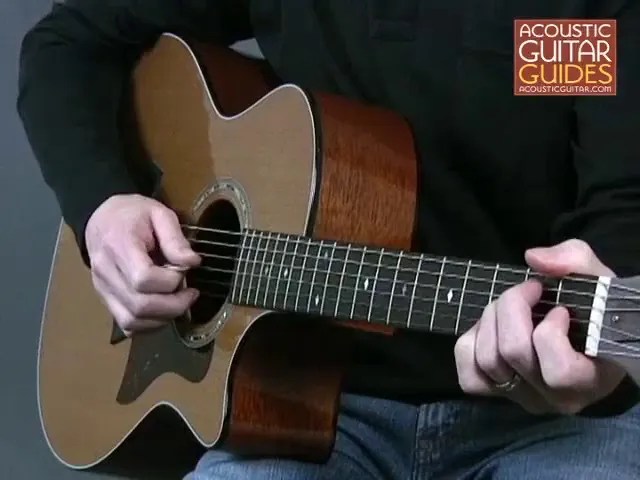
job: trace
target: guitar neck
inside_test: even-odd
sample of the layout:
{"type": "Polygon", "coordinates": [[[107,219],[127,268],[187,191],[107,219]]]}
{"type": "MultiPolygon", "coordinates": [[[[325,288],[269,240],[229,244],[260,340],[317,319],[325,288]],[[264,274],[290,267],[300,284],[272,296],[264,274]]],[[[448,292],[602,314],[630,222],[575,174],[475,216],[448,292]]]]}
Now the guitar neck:
{"type": "Polygon", "coordinates": [[[462,334],[479,319],[485,306],[509,288],[531,278],[541,279],[544,285],[544,294],[536,312],[540,315],[557,305],[569,306],[574,318],[589,320],[596,288],[592,277],[582,276],[555,278],[543,277],[530,270],[509,265],[493,264],[442,256],[437,256],[312,239],[298,236],[248,230],[243,236],[234,275],[231,299],[233,303],[278,311],[323,316],[346,320],[359,320],[395,327],[457,335],[462,334]]]}

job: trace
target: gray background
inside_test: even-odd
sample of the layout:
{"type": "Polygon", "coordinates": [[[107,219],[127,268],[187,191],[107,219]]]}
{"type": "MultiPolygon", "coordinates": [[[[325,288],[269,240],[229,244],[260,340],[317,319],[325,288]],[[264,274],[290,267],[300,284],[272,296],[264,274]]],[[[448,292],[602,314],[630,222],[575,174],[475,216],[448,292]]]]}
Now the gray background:
{"type": "MultiPolygon", "coordinates": [[[[0,220],[0,273],[0,324],[3,328],[0,338],[0,462],[0,479],[21,480],[54,480],[69,479],[134,478],[130,475],[118,477],[71,471],[58,463],[50,453],[40,429],[36,396],[36,357],[40,322],[51,260],[60,219],[60,214],[54,197],[43,182],[18,118],[15,107],[17,86],[17,64],[20,41],[28,28],[50,8],[51,0],[0,0],[0,220]]],[[[167,466],[159,466],[165,475],[154,473],[150,478],[181,478],[179,473],[169,471],[167,466]]],[[[189,463],[180,464],[181,458],[174,462],[178,468],[185,468],[189,463]]]]}

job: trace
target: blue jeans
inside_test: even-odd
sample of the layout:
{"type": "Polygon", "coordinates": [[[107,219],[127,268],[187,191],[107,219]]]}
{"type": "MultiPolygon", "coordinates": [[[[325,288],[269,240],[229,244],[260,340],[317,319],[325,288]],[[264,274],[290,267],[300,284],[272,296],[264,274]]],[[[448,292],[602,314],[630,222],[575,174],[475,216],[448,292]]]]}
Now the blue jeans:
{"type": "Polygon", "coordinates": [[[539,480],[631,480],[640,478],[640,405],[621,415],[605,418],[554,416],[537,417],[528,414],[514,404],[487,400],[463,400],[429,404],[417,407],[391,401],[344,394],[334,451],[326,464],[311,464],[275,458],[245,459],[217,450],[207,452],[186,480],[225,480],[230,479],[274,480],[400,480],[454,479],[539,480]]]}

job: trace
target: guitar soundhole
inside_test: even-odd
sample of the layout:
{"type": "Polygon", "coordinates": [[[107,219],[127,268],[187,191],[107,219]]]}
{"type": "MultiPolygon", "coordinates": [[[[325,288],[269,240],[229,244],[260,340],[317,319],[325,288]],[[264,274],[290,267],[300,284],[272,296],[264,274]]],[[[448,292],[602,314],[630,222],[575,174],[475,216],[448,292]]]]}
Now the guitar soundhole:
{"type": "Polygon", "coordinates": [[[191,239],[194,250],[201,255],[202,261],[200,267],[189,272],[186,278],[187,284],[197,289],[202,293],[191,309],[191,326],[195,327],[207,324],[218,315],[230,296],[234,267],[239,248],[239,219],[233,204],[225,199],[218,199],[204,213],[201,218],[199,224],[200,229],[193,234],[191,239]]]}

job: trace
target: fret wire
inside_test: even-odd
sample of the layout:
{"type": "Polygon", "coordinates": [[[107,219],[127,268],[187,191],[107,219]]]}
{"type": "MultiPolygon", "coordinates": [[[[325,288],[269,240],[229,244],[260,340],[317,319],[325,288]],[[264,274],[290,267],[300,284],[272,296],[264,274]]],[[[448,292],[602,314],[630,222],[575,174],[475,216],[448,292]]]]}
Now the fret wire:
{"type": "MultiPolygon", "coordinates": [[[[440,263],[447,257],[438,258],[437,256],[421,254],[416,252],[402,253],[406,258],[420,260],[420,254],[429,262],[440,263]]],[[[568,279],[578,282],[587,283],[590,285],[597,285],[598,281],[596,278],[582,278],[576,274],[568,276],[568,279]]],[[[523,269],[513,266],[503,269],[504,271],[516,274],[519,273],[526,273],[526,270],[531,270],[530,268],[523,269]]],[[[458,261],[449,259],[450,265],[465,266],[467,260],[460,260],[458,261]]],[[[480,263],[473,264],[476,267],[489,270],[495,268],[489,264],[480,263]]],[[[301,244],[307,237],[297,237],[294,241],[301,244]]],[[[223,233],[242,235],[246,233],[224,231],[223,233]]],[[[386,254],[390,256],[401,254],[400,252],[391,251],[386,254]]],[[[348,245],[338,245],[336,249],[341,249],[348,248],[348,245]]],[[[255,236],[258,233],[247,230],[245,232],[255,236]]],[[[542,276],[544,275],[532,272],[533,276],[542,276]]],[[[219,244],[216,242],[208,242],[202,241],[200,242],[219,244]]],[[[214,229],[201,229],[204,230],[216,230],[214,229]]],[[[222,245],[231,245],[222,243],[222,245]]]]}
{"type": "MultiPolygon", "coordinates": [[[[238,260],[238,265],[237,272],[234,278],[234,283],[233,290],[236,302],[240,300],[241,296],[242,287],[244,280],[244,275],[242,275],[241,284],[241,291],[237,293],[237,288],[239,273],[242,266],[242,257],[245,250],[245,245],[248,240],[248,235],[244,235],[240,249],[240,254],[238,260]]],[[[245,266],[245,273],[246,271],[246,264],[245,266]]]]}
{"type": "Polygon", "coordinates": [[[494,270],[493,277],[490,290],[489,297],[487,304],[488,305],[493,301],[493,297],[495,286],[500,265],[501,264],[497,263],[494,270]]]}
{"type": "MultiPolygon", "coordinates": [[[[562,294],[574,294],[583,297],[589,297],[590,302],[594,295],[595,294],[590,294],[577,290],[564,290],[564,282],[561,293],[562,294]]],[[[255,264],[259,264],[259,261],[250,259],[245,262],[245,270],[248,270],[248,263],[250,262],[255,264]]],[[[465,275],[453,275],[447,274],[442,277],[447,277],[464,279],[465,275]]],[[[551,287],[547,288],[547,293],[554,293],[558,294],[558,289],[556,288],[551,287]]],[[[519,282],[503,281],[502,283],[511,286],[516,286],[519,282]]],[[[418,281],[418,286],[424,286],[430,288],[435,288],[431,285],[427,284],[420,284],[418,281]]],[[[573,305],[574,307],[581,308],[588,308],[587,306],[579,305],[573,305]]],[[[251,275],[247,273],[244,277],[251,276],[256,277],[260,275],[256,274],[251,275]]],[[[469,291],[468,293],[480,294],[482,292],[475,291],[473,292],[469,291]]],[[[419,273],[431,273],[429,272],[420,270],[419,273]]],[[[483,282],[486,281],[478,278],[476,280],[483,282]]],[[[246,251],[252,251],[248,247],[246,251]]],[[[322,273],[319,269],[317,273],[322,273]]],[[[472,280],[471,275],[468,280],[472,280]]],[[[398,271],[403,271],[402,269],[398,269],[398,271]]],[[[304,256],[300,256],[304,260],[304,256]]],[[[406,259],[410,257],[402,257],[406,259]]],[[[269,278],[277,278],[272,276],[269,278]]],[[[295,268],[303,268],[301,267],[294,267],[295,268]]]]}
{"type": "Polygon", "coordinates": [[[260,286],[261,272],[260,273],[261,266],[258,260],[259,247],[263,237],[261,236],[257,237],[256,250],[254,257],[253,255],[254,260],[254,264],[251,269],[251,274],[250,272],[251,277],[249,282],[247,296],[247,304],[251,303],[249,298],[253,286],[253,281],[255,278],[257,285],[255,289],[256,293],[256,302],[257,300],[257,295],[260,286]],[[257,276],[255,273],[256,265],[259,265],[258,269],[259,271],[257,276]]]}
{"type": "Polygon", "coordinates": [[[400,263],[402,256],[402,251],[398,257],[398,261],[396,265],[396,266],[392,288],[392,290],[389,301],[389,306],[387,311],[386,324],[389,325],[390,316],[392,303],[394,298],[397,279],[400,263]]]}
{"type": "MultiPolygon", "coordinates": [[[[576,322],[584,324],[588,324],[589,321],[588,316],[588,312],[585,317],[578,315],[571,318],[572,322],[576,322]]],[[[470,317],[472,316],[461,316],[461,321],[465,321],[471,325],[477,320],[476,316],[470,317]]],[[[466,307],[480,309],[484,308],[483,305],[475,304],[471,304],[466,307]]],[[[539,317],[542,318],[542,315],[534,313],[534,317],[537,318],[539,317]]],[[[417,313],[423,314],[427,312],[426,311],[417,310],[417,313]]],[[[407,311],[406,309],[401,311],[407,311]]]]}
{"type": "Polygon", "coordinates": [[[343,281],[345,276],[346,268],[347,267],[351,244],[348,244],[346,253],[343,265],[342,274],[341,273],[339,284],[335,310],[334,317],[337,317],[338,313],[338,310],[340,302],[340,298],[342,291],[343,281]]]}
{"type": "Polygon", "coordinates": [[[294,251],[291,258],[291,264],[289,268],[289,272],[287,276],[287,284],[285,289],[285,293],[283,301],[283,307],[286,311],[286,301],[288,297],[291,281],[294,271],[294,265],[298,248],[300,242],[295,242],[294,251]]]}
{"type": "MultiPolygon", "coordinates": [[[[588,321],[589,311],[592,310],[588,308],[583,309],[588,311],[584,312],[584,318],[580,318],[580,314],[577,314],[575,318],[583,320],[586,322],[588,321]]],[[[464,306],[468,308],[484,309],[485,307],[484,305],[474,304],[468,304],[464,306]]],[[[425,310],[416,310],[416,313],[422,314],[426,314],[428,312],[425,310]]],[[[448,303],[444,300],[439,300],[438,303],[444,304],[448,303]]],[[[404,312],[408,312],[408,308],[401,310],[404,312]]],[[[455,318],[455,315],[450,315],[451,318],[455,318]]],[[[465,318],[462,314],[460,318],[465,318]]],[[[576,305],[574,306],[580,307],[580,305],[576,305]]],[[[360,305],[366,305],[361,303],[360,305]]],[[[609,309],[605,310],[609,312],[609,309]]],[[[617,309],[612,311],[618,311],[617,309]]],[[[599,311],[604,311],[603,309],[599,311]]],[[[365,304],[368,305],[368,302],[365,304]]],[[[571,307],[571,305],[568,306],[571,307]]]]}
{"type": "MultiPolygon", "coordinates": [[[[277,249],[278,241],[279,241],[280,233],[276,233],[275,246],[272,250],[271,260],[264,265],[267,269],[268,274],[267,281],[264,291],[263,301],[263,305],[267,306],[267,297],[269,290],[269,286],[272,278],[273,278],[272,274],[273,270],[275,257],[277,249]]],[[[267,241],[267,245],[266,249],[268,250],[268,246],[271,239],[270,237],[267,241]]],[[[269,237],[271,236],[269,233],[269,237]]]]}
{"type": "Polygon", "coordinates": [[[560,296],[563,283],[563,279],[561,277],[560,280],[558,284],[558,288],[556,294],[556,305],[560,305],[560,296]]]}
{"type": "MultiPolygon", "coordinates": [[[[357,275],[355,283],[354,295],[350,314],[350,318],[353,318],[357,295],[359,286],[362,267],[366,253],[367,247],[364,247],[362,251],[362,256],[360,261],[357,275]]],[[[367,320],[370,322],[370,319],[367,320]]]]}
{"type": "Polygon", "coordinates": [[[420,258],[413,258],[403,255],[399,265],[396,289],[396,294],[393,301],[390,322],[394,323],[395,316],[395,323],[401,326],[406,327],[410,324],[409,319],[410,317],[408,312],[413,312],[412,308],[415,298],[412,294],[413,290],[412,285],[415,279],[414,272],[420,264],[420,258]]]}
{"type": "MultiPolygon", "coordinates": [[[[265,238],[261,231],[256,233],[243,236],[240,254],[238,260],[238,268],[233,282],[234,286],[235,296],[239,295],[241,300],[245,295],[245,289],[247,289],[247,277],[251,277],[249,280],[248,291],[246,292],[247,302],[249,302],[249,296],[255,292],[252,289],[254,285],[255,270],[257,265],[250,266],[248,262],[260,264],[259,260],[258,253],[262,248],[262,244],[266,241],[268,243],[272,240],[269,238],[265,238]],[[240,275],[238,275],[239,271],[242,275],[242,279],[239,279],[240,275]],[[238,290],[238,284],[240,284],[240,289],[238,290]],[[254,261],[254,253],[256,253],[254,261]],[[242,265],[243,260],[245,264],[242,265]],[[252,266],[253,268],[249,270],[252,266]]],[[[594,294],[587,294],[579,288],[579,284],[582,280],[579,278],[575,279],[576,290],[566,290],[567,284],[563,277],[557,285],[556,290],[551,286],[546,288],[552,291],[555,290],[555,303],[559,304],[565,293],[569,294],[574,293],[579,296],[591,296],[594,294]]],[[[380,252],[377,264],[375,261],[370,263],[371,266],[376,266],[376,281],[380,279],[379,275],[383,269],[393,269],[393,266],[382,263],[380,258],[384,258],[393,257],[393,252],[384,251],[386,252],[380,252]]],[[[418,280],[417,285],[414,285],[414,291],[417,292],[416,288],[419,284],[420,276],[425,265],[424,264],[423,257],[415,257],[419,262],[420,267],[416,273],[416,277],[418,280]]],[[[510,281],[502,282],[498,282],[494,274],[495,281],[491,283],[491,288],[494,293],[498,283],[504,283],[510,286],[519,283],[510,281]]],[[[396,271],[396,277],[398,277],[398,272],[406,270],[399,268],[402,258],[410,258],[409,256],[397,255],[398,260],[396,271]]],[[[442,279],[444,276],[444,271],[441,267],[441,274],[438,280],[439,286],[436,286],[436,290],[437,296],[442,288],[442,279]]],[[[325,280],[323,299],[323,305],[327,301],[325,292],[330,291],[327,279],[325,280]]],[[[358,263],[359,269],[358,281],[361,280],[364,269],[362,261],[358,263]]],[[[533,276],[530,267],[523,271],[526,280],[533,276]]],[[[264,259],[266,259],[269,253],[269,249],[268,248],[262,251],[264,259]]],[[[448,258],[444,257],[442,268],[450,263],[448,258]],[[443,263],[446,261],[446,265],[443,263]]],[[[471,274],[469,274],[465,280],[467,284],[466,286],[468,291],[471,274]]],[[[357,290],[353,298],[357,297],[361,298],[361,292],[357,290]]],[[[308,255],[308,251],[303,260],[303,268],[306,269],[307,267],[304,263],[308,255]]],[[[500,272],[500,265],[497,265],[493,273],[500,272]]],[[[346,259],[344,263],[351,263],[355,264],[356,262],[346,259]]],[[[397,289],[397,278],[393,284],[394,289],[397,289]]],[[[261,281],[258,281],[258,290],[262,287],[261,281]]],[[[434,304],[434,308],[431,313],[435,313],[435,308],[436,310],[438,305],[434,304]]],[[[336,302],[336,310],[339,310],[340,307],[338,302],[336,302]]],[[[391,302],[392,307],[396,299],[392,297],[391,302]]],[[[296,250],[301,242],[295,241],[296,245],[296,250]]],[[[292,268],[301,268],[294,263],[292,268]]],[[[320,270],[316,267],[316,273],[320,275],[320,270]]],[[[461,275],[450,275],[453,277],[464,277],[461,275]]],[[[433,288],[433,284],[429,285],[424,285],[429,288],[433,288]]],[[[354,305],[353,304],[351,310],[355,313],[354,305]]],[[[516,272],[511,269],[507,269],[508,272],[516,272]]],[[[357,289],[359,289],[359,281],[356,285],[357,289]]],[[[578,308],[586,308],[579,304],[578,308]]],[[[334,243],[335,252],[338,248],[334,243]]],[[[369,311],[372,313],[374,309],[370,308],[369,311]]],[[[365,312],[361,312],[357,314],[359,316],[365,312]]],[[[366,257],[363,253],[363,261],[366,257]]],[[[285,266],[281,265],[281,271],[285,266]]],[[[568,278],[567,280],[575,280],[572,278],[568,278]]],[[[377,285],[374,291],[377,291],[378,287],[377,285]]],[[[280,237],[276,242],[279,244],[280,237]]],[[[284,252],[285,256],[290,253],[284,252]]],[[[273,277],[267,275],[268,279],[273,277]]],[[[477,279],[480,281],[485,281],[487,280],[477,279]]],[[[435,315],[432,315],[432,322],[435,315]]],[[[409,269],[413,274],[413,269],[409,269]]],[[[415,297],[411,299],[415,302],[415,297]]],[[[480,268],[484,268],[481,264],[480,268]]],[[[276,293],[279,291],[279,286],[276,293]]],[[[494,295],[490,293],[491,297],[494,295]]]]}
{"type": "Polygon", "coordinates": [[[384,248],[382,248],[379,257],[374,278],[368,312],[367,317],[370,321],[375,295],[376,297],[376,286],[380,270],[382,259],[384,255],[384,248]]]}
{"type": "MultiPolygon", "coordinates": [[[[277,276],[276,285],[274,290],[273,299],[273,307],[275,308],[277,301],[277,296],[279,291],[279,287],[282,276],[282,272],[284,265],[284,261],[286,257],[287,248],[288,242],[288,237],[286,234],[283,239],[284,245],[283,243],[282,256],[280,262],[280,267],[277,276]]],[[[278,247],[275,248],[278,249],[278,247]]]]}
{"type": "MultiPolygon", "coordinates": [[[[244,290],[244,284],[248,276],[247,274],[247,270],[249,266],[248,257],[250,250],[246,244],[241,252],[241,258],[243,253],[246,253],[246,257],[244,261],[240,284],[240,288],[238,294],[238,300],[241,304],[244,290]]],[[[247,236],[244,243],[251,243],[253,237],[247,236]]]]}
{"type": "Polygon", "coordinates": [[[469,274],[469,271],[471,267],[471,260],[468,260],[467,266],[461,293],[457,314],[456,318],[455,333],[457,335],[459,329],[460,317],[462,308],[464,301],[465,292],[469,274]]]}
{"type": "Polygon", "coordinates": [[[324,312],[324,308],[325,302],[327,295],[327,290],[331,273],[331,269],[334,258],[337,242],[334,242],[331,253],[327,270],[325,277],[325,285],[323,291],[322,301],[320,309],[320,313],[324,312]]]}
{"type": "Polygon", "coordinates": [[[433,330],[434,318],[435,320],[436,306],[437,306],[441,282],[447,257],[445,256],[442,261],[441,266],[440,272],[438,276],[438,279],[434,298],[433,307],[430,320],[430,330],[433,330]]]}
{"type": "Polygon", "coordinates": [[[297,293],[295,303],[295,307],[294,307],[297,312],[298,309],[298,304],[300,296],[301,289],[303,282],[304,277],[303,277],[305,269],[306,261],[308,257],[309,248],[310,248],[312,240],[313,239],[309,238],[307,243],[305,255],[303,258],[303,263],[301,269],[301,274],[300,281],[298,285],[297,293]]]}
{"type": "MultiPolygon", "coordinates": [[[[250,261],[250,257],[253,243],[256,237],[252,235],[249,245],[249,250],[247,254],[245,272],[244,271],[245,277],[242,282],[241,289],[241,294],[243,290],[244,292],[244,281],[248,275],[248,269],[250,261]]],[[[247,292],[245,303],[249,304],[249,297],[251,290],[251,281],[253,277],[252,275],[250,279],[249,278],[250,283],[247,292]]],[[[242,299],[242,296],[239,298],[242,299]]]]}
{"type": "MultiPolygon", "coordinates": [[[[259,232],[260,238],[258,241],[258,249],[264,239],[264,248],[262,252],[262,259],[259,263],[262,278],[260,278],[258,283],[258,287],[255,291],[255,302],[257,306],[258,300],[258,296],[262,293],[264,289],[261,285],[263,282],[268,283],[271,273],[268,267],[267,255],[269,254],[271,250],[270,243],[272,239],[272,233],[267,231],[263,237],[262,232],[259,232]]],[[[256,253],[256,262],[258,262],[257,255],[256,253]]]]}
{"type": "MultiPolygon", "coordinates": [[[[267,251],[268,251],[268,238],[265,244],[265,248],[263,253],[262,262],[260,266],[261,273],[260,271],[261,276],[264,276],[265,273],[264,268],[265,263],[264,263],[267,251]]],[[[258,297],[260,290],[260,286],[262,278],[259,277],[257,280],[258,286],[255,290],[254,304],[257,305],[258,303],[258,297]]],[[[259,232],[258,247],[259,250],[261,244],[264,237],[263,236],[262,231],[259,232]]],[[[258,253],[256,253],[256,262],[257,258],[258,253]]],[[[255,264],[253,270],[255,272],[255,264]]]]}
{"type": "MultiPolygon", "coordinates": [[[[517,270],[509,268],[502,268],[501,271],[512,273],[521,273],[526,274],[526,270],[517,270]]],[[[564,279],[581,283],[586,280],[569,276],[564,279]]],[[[445,277],[464,279],[464,275],[447,274],[445,277]]],[[[452,262],[449,259],[448,264],[458,266],[466,265],[466,263],[452,262]]],[[[591,296],[591,294],[578,291],[568,292],[569,293],[574,293],[585,296],[591,296]]],[[[497,283],[503,283],[509,286],[513,286],[518,283],[504,281],[496,282],[497,283]]],[[[474,263],[474,267],[486,269],[488,267],[482,264],[474,263]]],[[[408,256],[403,255],[403,258],[409,259],[422,260],[418,257],[408,256]]],[[[470,277],[469,280],[488,281],[481,278],[474,278],[470,277]]],[[[426,270],[419,273],[435,274],[435,272],[426,270]]],[[[542,274],[531,273],[533,274],[528,276],[538,276],[545,278],[542,274]]],[[[432,287],[433,285],[425,284],[420,286],[432,287]]],[[[384,264],[381,268],[391,269],[394,267],[385,267],[384,264]]],[[[550,287],[550,290],[557,291],[557,288],[550,287]]],[[[392,256],[392,252],[387,252],[387,255],[392,256]]],[[[400,269],[400,271],[407,271],[407,269],[400,269]]],[[[250,250],[254,247],[250,247],[246,250],[250,250]]],[[[323,271],[319,271],[319,273],[326,273],[323,271]]],[[[305,257],[305,255],[300,255],[300,257],[305,257]]],[[[374,266],[375,264],[365,264],[374,266]]],[[[410,272],[414,272],[412,268],[410,272]]],[[[349,262],[355,264],[356,262],[349,262]]],[[[443,257],[444,259],[449,257],[443,257]]],[[[434,261],[433,259],[428,261],[434,261]]]]}
{"type": "Polygon", "coordinates": [[[312,276],[311,283],[309,287],[309,297],[307,303],[307,311],[309,311],[311,304],[311,300],[313,296],[314,285],[317,272],[319,259],[322,251],[323,241],[320,241],[316,255],[315,264],[313,270],[312,276]]]}
{"type": "MultiPolygon", "coordinates": [[[[571,304],[565,305],[569,308],[575,308],[581,310],[585,310],[589,312],[594,309],[589,305],[584,305],[577,303],[579,304],[571,304]]],[[[479,305],[467,305],[468,307],[473,308],[478,308],[481,306],[479,305]]],[[[472,292],[467,289],[467,293],[482,293],[480,292],[472,292]]],[[[583,292],[576,291],[575,294],[578,295],[582,293],[583,292]]],[[[446,302],[442,302],[438,300],[439,303],[444,303],[446,302]]],[[[426,311],[422,311],[421,313],[426,313],[426,311]]],[[[461,276],[462,279],[465,276],[461,276]]],[[[517,282],[513,284],[517,284],[517,282]]]]}
{"type": "Polygon", "coordinates": [[[421,270],[423,258],[424,257],[420,256],[418,266],[416,272],[412,293],[411,301],[407,321],[407,327],[410,327],[413,310],[414,306],[415,298],[416,288],[418,284],[418,277],[421,270]]]}

